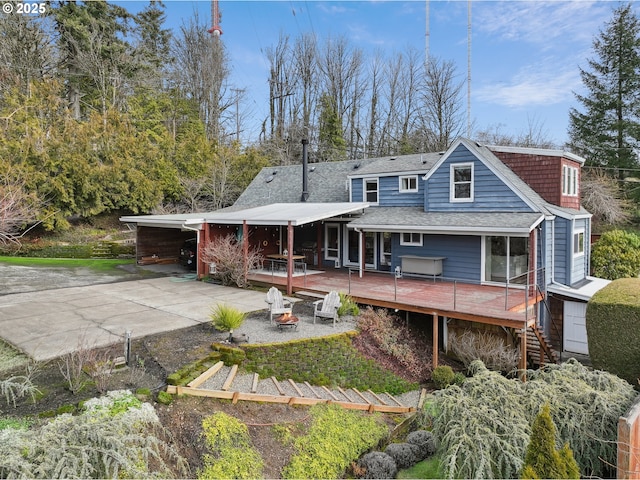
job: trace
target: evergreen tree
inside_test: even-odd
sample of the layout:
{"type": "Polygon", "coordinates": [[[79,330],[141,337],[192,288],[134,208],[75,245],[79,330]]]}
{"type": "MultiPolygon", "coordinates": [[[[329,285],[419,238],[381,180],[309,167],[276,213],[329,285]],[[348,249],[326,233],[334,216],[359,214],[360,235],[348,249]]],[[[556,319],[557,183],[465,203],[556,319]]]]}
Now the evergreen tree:
{"type": "Polygon", "coordinates": [[[575,94],[577,100],[583,107],[582,113],[573,107],[570,111],[570,142],[572,149],[586,158],[588,164],[623,169],[638,166],[637,150],[640,146],[640,103],[637,98],[640,87],[640,20],[634,13],[630,3],[616,9],[611,19],[593,42],[593,48],[597,58],[588,60],[588,69],[580,69],[581,78],[587,92],[585,95],[575,94]]]}
{"type": "Polygon", "coordinates": [[[549,404],[544,404],[533,423],[529,444],[527,448],[524,466],[522,471],[521,478],[535,479],[540,478],[558,479],[565,478],[579,478],[579,468],[567,443],[560,451],[556,449],[556,429],[550,414],[549,404]]]}
{"type": "Polygon", "coordinates": [[[170,44],[172,37],[171,31],[162,27],[166,19],[163,1],[151,0],[148,6],[134,18],[135,25],[134,32],[136,37],[135,48],[135,57],[140,69],[138,81],[144,85],[161,89],[163,77],[163,72],[171,62],[170,53],[170,44]]]}
{"type": "Polygon", "coordinates": [[[320,157],[326,161],[344,160],[346,144],[344,137],[339,113],[334,100],[329,94],[323,94],[320,100],[321,108],[319,123],[320,157]]]}

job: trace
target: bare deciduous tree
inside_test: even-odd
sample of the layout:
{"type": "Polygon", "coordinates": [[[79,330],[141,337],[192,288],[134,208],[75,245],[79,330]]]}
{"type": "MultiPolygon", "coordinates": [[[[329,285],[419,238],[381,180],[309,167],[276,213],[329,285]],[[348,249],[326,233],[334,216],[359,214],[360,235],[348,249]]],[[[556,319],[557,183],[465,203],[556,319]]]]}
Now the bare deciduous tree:
{"type": "Polygon", "coordinates": [[[23,181],[12,181],[6,176],[0,175],[0,244],[3,245],[13,244],[15,246],[20,246],[20,239],[26,226],[35,221],[39,211],[39,205],[35,197],[27,192],[23,181]]]}
{"type": "Polygon", "coordinates": [[[248,249],[248,255],[245,260],[244,251],[242,243],[238,242],[232,233],[226,236],[215,238],[207,244],[202,254],[203,261],[209,264],[215,264],[215,273],[213,276],[225,285],[233,285],[242,288],[248,286],[247,277],[248,271],[262,266],[263,257],[257,249],[253,248],[248,249]]]}
{"type": "Polygon", "coordinates": [[[605,174],[601,169],[592,169],[588,170],[583,170],[580,186],[581,200],[583,205],[593,216],[594,222],[615,225],[622,225],[628,222],[632,216],[630,214],[632,206],[631,202],[624,198],[622,192],[619,187],[617,179],[605,174]]]}

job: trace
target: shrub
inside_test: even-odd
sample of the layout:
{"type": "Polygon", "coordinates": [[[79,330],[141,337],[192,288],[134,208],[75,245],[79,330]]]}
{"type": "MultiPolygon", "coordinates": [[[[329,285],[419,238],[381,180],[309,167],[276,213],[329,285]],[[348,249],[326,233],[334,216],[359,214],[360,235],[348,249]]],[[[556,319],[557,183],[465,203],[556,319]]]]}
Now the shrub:
{"type": "Polygon", "coordinates": [[[435,368],[431,374],[431,378],[435,385],[437,389],[442,389],[447,387],[453,383],[455,376],[453,369],[451,367],[446,365],[442,365],[435,368]]]}
{"type": "Polygon", "coordinates": [[[259,453],[252,445],[247,426],[235,418],[222,412],[217,412],[203,420],[202,424],[205,441],[210,452],[204,455],[204,468],[198,472],[198,479],[248,479],[261,478],[263,466],[263,461],[259,453]]]}
{"type": "Polygon", "coordinates": [[[229,305],[223,304],[217,304],[211,308],[211,312],[210,317],[212,321],[212,325],[218,330],[224,332],[233,332],[233,330],[239,328],[246,318],[246,314],[229,305]]]}
{"type": "Polygon", "coordinates": [[[570,450],[567,445],[562,457],[556,447],[556,429],[550,414],[549,404],[544,404],[534,421],[531,430],[530,440],[526,452],[524,467],[521,478],[554,478],[558,479],[573,478],[579,478],[579,470],[570,450]],[[577,470],[577,476],[568,476],[569,474],[574,475],[577,470]]]}
{"type": "Polygon", "coordinates": [[[391,456],[383,452],[376,451],[365,454],[358,460],[358,466],[365,470],[364,476],[361,478],[372,479],[393,479],[396,477],[398,469],[394,460],[391,456]]]}
{"type": "Polygon", "coordinates": [[[340,291],[339,294],[341,305],[338,309],[337,313],[340,317],[348,315],[356,316],[360,314],[360,309],[351,296],[340,291]]]}
{"type": "Polygon", "coordinates": [[[605,370],[626,380],[633,385],[637,385],[640,377],[640,324],[640,279],[620,279],[614,281],[595,294],[587,305],[586,324],[589,352],[594,368],[605,370]]]}
{"type": "Polygon", "coordinates": [[[159,391],[157,395],[157,399],[158,403],[160,403],[164,405],[170,405],[173,401],[173,396],[165,391],[159,391]]]}
{"type": "Polygon", "coordinates": [[[362,453],[375,446],[388,434],[388,430],[378,414],[365,414],[344,409],[336,405],[319,404],[311,407],[310,412],[313,418],[311,426],[306,435],[296,438],[294,445],[296,452],[291,458],[290,463],[282,470],[282,478],[341,478],[343,473],[353,460],[359,457],[362,453]]]}
{"type": "Polygon", "coordinates": [[[386,448],[384,452],[393,458],[396,464],[399,469],[406,469],[416,464],[419,459],[418,458],[419,447],[413,444],[407,443],[391,443],[386,448]]]}
{"type": "Polygon", "coordinates": [[[433,402],[427,404],[429,409],[420,420],[421,424],[433,423],[433,433],[438,440],[445,478],[514,478],[521,472],[527,446],[530,440],[531,423],[540,403],[549,402],[553,420],[557,428],[559,441],[570,443],[582,474],[602,477],[610,465],[616,464],[617,419],[626,412],[637,395],[632,386],[623,380],[605,372],[590,370],[573,359],[559,365],[548,365],[543,369],[527,372],[528,382],[523,382],[518,379],[507,379],[498,373],[487,370],[478,360],[469,366],[474,376],[467,378],[461,387],[454,386],[434,393],[433,402]]]}
{"type": "Polygon", "coordinates": [[[638,277],[640,273],[640,236],[633,233],[620,230],[614,230],[603,233],[599,240],[592,246],[591,261],[593,274],[598,277],[613,280],[628,277],[638,277]]]}
{"type": "Polygon", "coordinates": [[[148,404],[141,404],[128,392],[110,392],[110,395],[85,402],[85,411],[75,416],[64,414],[56,417],[46,424],[26,430],[9,428],[0,431],[0,478],[148,478],[154,476],[182,477],[187,475],[186,463],[164,439],[166,434],[153,408],[148,404]],[[137,403],[137,405],[122,411],[121,405],[137,403]],[[176,470],[170,470],[169,463],[176,466],[176,470]]]}
{"type": "Polygon", "coordinates": [[[423,460],[428,457],[433,455],[436,451],[436,445],[435,438],[432,432],[425,430],[415,430],[407,435],[406,442],[418,447],[417,455],[419,461],[423,460]]]}
{"type": "Polygon", "coordinates": [[[448,344],[450,351],[467,367],[475,360],[481,360],[488,369],[504,372],[509,372],[518,367],[519,351],[515,348],[506,344],[502,338],[489,332],[482,332],[466,329],[461,333],[454,331],[449,332],[448,344]]]}
{"type": "Polygon", "coordinates": [[[244,288],[248,286],[247,278],[246,278],[248,271],[257,268],[261,267],[263,258],[257,249],[249,249],[246,263],[242,244],[236,240],[235,235],[230,234],[226,236],[215,238],[205,246],[202,256],[203,260],[207,263],[216,265],[216,269],[212,277],[220,282],[224,285],[244,288]]]}
{"type": "Polygon", "coordinates": [[[395,316],[389,314],[387,310],[383,309],[374,309],[368,306],[360,315],[357,320],[357,326],[358,330],[369,335],[379,348],[385,353],[394,357],[409,371],[415,374],[421,374],[424,367],[424,361],[418,359],[406,341],[411,338],[411,333],[407,326],[395,316]]]}

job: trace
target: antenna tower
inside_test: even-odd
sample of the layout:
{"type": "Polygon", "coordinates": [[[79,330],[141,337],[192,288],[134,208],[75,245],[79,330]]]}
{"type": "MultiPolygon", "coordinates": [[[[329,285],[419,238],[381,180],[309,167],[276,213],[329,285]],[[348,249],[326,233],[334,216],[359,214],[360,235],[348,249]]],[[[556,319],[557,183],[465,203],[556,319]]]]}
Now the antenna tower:
{"type": "Polygon", "coordinates": [[[219,37],[223,33],[220,25],[221,17],[219,9],[218,0],[211,0],[211,19],[212,27],[207,31],[215,37],[219,37]]]}

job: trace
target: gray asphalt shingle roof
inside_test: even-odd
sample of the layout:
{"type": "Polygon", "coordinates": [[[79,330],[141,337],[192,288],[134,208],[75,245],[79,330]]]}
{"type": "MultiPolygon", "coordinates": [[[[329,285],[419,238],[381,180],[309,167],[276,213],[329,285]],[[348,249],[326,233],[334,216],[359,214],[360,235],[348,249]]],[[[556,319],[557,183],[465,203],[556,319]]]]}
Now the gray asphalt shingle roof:
{"type": "Polygon", "coordinates": [[[442,157],[442,153],[434,153],[415,154],[407,155],[382,157],[371,159],[369,164],[365,165],[357,171],[350,172],[352,176],[369,175],[381,175],[408,172],[428,172],[435,163],[442,157]]]}
{"type": "Polygon", "coordinates": [[[368,207],[360,217],[351,221],[349,227],[373,230],[379,227],[381,231],[396,231],[455,232],[459,233],[470,232],[500,232],[511,231],[515,233],[527,233],[543,219],[543,214],[532,212],[426,212],[420,207],[368,207]]]}

